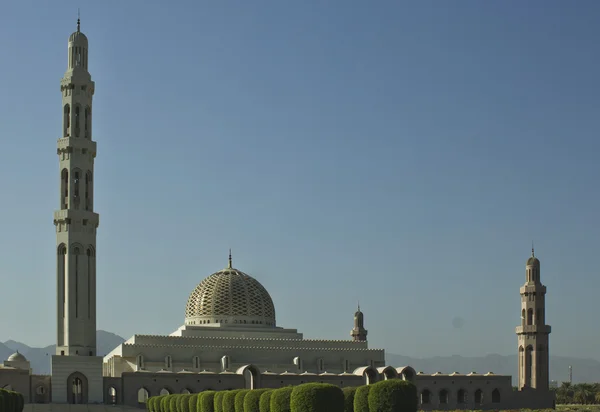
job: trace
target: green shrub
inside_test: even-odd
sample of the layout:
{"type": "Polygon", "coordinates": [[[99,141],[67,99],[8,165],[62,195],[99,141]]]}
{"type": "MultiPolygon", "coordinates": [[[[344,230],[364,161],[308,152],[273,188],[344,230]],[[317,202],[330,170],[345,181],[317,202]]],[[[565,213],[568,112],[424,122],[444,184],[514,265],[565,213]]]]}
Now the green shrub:
{"type": "Polygon", "coordinates": [[[344,412],[354,412],[354,402],[355,394],[358,388],[356,387],[344,387],[346,388],[342,388],[342,389],[344,396],[344,412]]]}
{"type": "Polygon", "coordinates": [[[332,384],[318,383],[307,383],[295,387],[291,393],[290,408],[292,412],[344,412],[344,394],[341,388],[332,384]]]}
{"type": "Polygon", "coordinates": [[[272,394],[275,390],[270,389],[265,391],[265,392],[261,394],[259,404],[259,412],[270,412],[270,402],[272,394]]]}
{"type": "Polygon", "coordinates": [[[7,395],[8,402],[7,406],[8,405],[7,411],[14,412],[16,409],[16,399],[15,392],[11,391],[7,391],[5,390],[6,395],[7,395]]]}
{"type": "Polygon", "coordinates": [[[397,379],[391,379],[378,382],[373,384],[368,396],[369,410],[375,412],[416,412],[418,408],[417,390],[415,385],[410,382],[397,379]]]}
{"type": "Polygon", "coordinates": [[[357,388],[354,397],[354,412],[369,412],[369,407],[368,398],[371,387],[371,385],[365,385],[357,388]]]}
{"type": "Polygon", "coordinates": [[[154,397],[151,397],[147,399],[146,404],[146,410],[149,412],[154,412],[154,406],[153,408],[154,401],[154,397]]]}
{"type": "Polygon", "coordinates": [[[249,391],[244,398],[243,412],[260,412],[260,403],[261,395],[270,389],[266,389],[258,389],[249,391]]]}
{"type": "Polygon", "coordinates": [[[220,391],[216,393],[214,397],[214,412],[223,412],[223,399],[226,392],[227,391],[220,391]]]}
{"type": "Polygon", "coordinates": [[[294,388],[289,386],[274,390],[271,396],[270,403],[270,412],[290,412],[290,401],[291,393],[294,388]]]}
{"type": "Polygon", "coordinates": [[[182,394],[178,394],[177,396],[176,394],[176,412],[183,412],[183,408],[184,398],[186,403],[187,403],[186,395],[182,394]]]}
{"type": "Polygon", "coordinates": [[[195,410],[198,412],[215,412],[215,396],[216,392],[211,390],[212,391],[205,391],[200,393],[198,397],[197,409],[195,410]]]}
{"type": "Polygon", "coordinates": [[[237,389],[233,390],[227,391],[223,397],[223,411],[221,412],[235,412],[235,400],[236,396],[240,391],[240,389],[237,389]]]}
{"type": "Polygon", "coordinates": [[[163,396],[160,402],[160,412],[169,412],[170,398],[171,395],[163,395],[163,396]]]}
{"type": "Polygon", "coordinates": [[[163,400],[165,397],[165,395],[160,395],[155,397],[154,398],[154,411],[157,412],[167,412],[169,411],[164,411],[163,406],[163,400]]]}
{"type": "Polygon", "coordinates": [[[199,394],[192,394],[188,396],[188,402],[187,411],[190,412],[198,412],[198,405],[197,407],[199,394]]]}
{"type": "Polygon", "coordinates": [[[23,394],[19,393],[17,393],[17,412],[22,412],[24,408],[25,402],[23,394]]]}
{"type": "Polygon", "coordinates": [[[178,406],[179,408],[179,412],[191,412],[189,404],[190,400],[190,398],[194,395],[190,394],[184,394],[179,397],[179,402],[178,406]]]}
{"type": "Polygon", "coordinates": [[[169,407],[168,412],[178,412],[177,407],[178,397],[179,399],[180,395],[174,394],[170,395],[169,396],[169,407]]]}
{"type": "Polygon", "coordinates": [[[251,391],[247,389],[243,389],[238,391],[235,397],[234,404],[234,412],[244,412],[244,399],[246,395],[251,391]]]}
{"type": "Polygon", "coordinates": [[[8,391],[4,390],[5,389],[0,389],[0,411],[10,411],[9,406],[10,408],[10,403],[8,391]]]}

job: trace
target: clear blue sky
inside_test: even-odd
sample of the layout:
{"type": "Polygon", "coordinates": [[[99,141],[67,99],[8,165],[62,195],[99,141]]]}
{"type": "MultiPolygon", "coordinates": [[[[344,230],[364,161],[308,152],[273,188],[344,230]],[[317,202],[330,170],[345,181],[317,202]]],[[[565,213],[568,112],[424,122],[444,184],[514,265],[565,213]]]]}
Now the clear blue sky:
{"type": "Polygon", "coordinates": [[[309,338],[347,339],[358,298],[363,308],[371,346],[410,356],[516,354],[515,326],[519,323],[519,293],[532,238],[542,265],[542,280],[548,287],[547,321],[553,326],[551,353],[598,358],[599,216],[600,57],[598,53],[600,1],[348,1],[115,1],[16,1],[0,3],[0,132],[3,156],[0,165],[3,225],[0,231],[0,340],[15,339],[35,346],[55,342],[55,234],[51,214],[59,207],[57,141],[61,131],[60,79],[66,69],[67,36],[75,29],[77,7],[81,7],[82,29],[90,40],[90,70],[96,83],[94,106],[94,138],[97,142],[95,207],[101,218],[98,239],[98,327],[121,335],[170,333],[183,323],[187,296],[203,278],[225,266],[229,247],[233,248],[235,266],[259,279],[275,299],[278,325],[297,328],[309,338]],[[453,327],[453,318],[465,319],[462,328],[453,327]]]}

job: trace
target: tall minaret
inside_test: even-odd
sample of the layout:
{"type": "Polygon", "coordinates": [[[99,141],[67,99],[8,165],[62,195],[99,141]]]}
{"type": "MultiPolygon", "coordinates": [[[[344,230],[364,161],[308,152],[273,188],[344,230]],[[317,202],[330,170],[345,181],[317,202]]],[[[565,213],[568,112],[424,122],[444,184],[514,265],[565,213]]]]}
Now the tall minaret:
{"type": "Polygon", "coordinates": [[[351,332],[351,336],[353,341],[367,341],[367,331],[364,327],[364,316],[360,309],[360,304],[359,304],[354,316],[354,326],[351,332]]]}
{"type": "Polygon", "coordinates": [[[62,109],[63,122],[62,137],[58,139],[59,175],[59,200],[60,210],[54,211],[54,223],[56,227],[57,279],[57,336],[56,355],[52,358],[53,402],[84,403],[102,401],[102,358],[96,357],[96,232],[99,222],[99,215],[94,212],[94,161],[96,154],[96,143],[92,139],[92,102],[95,86],[88,71],[88,39],[80,30],[80,22],[78,18],[76,31],[70,35],[68,43],[68,61],[67,70],[61,81],[62,109]]]}
{"type": "Polygon", "coordinates": [[[540,282],[540,260],[536,258],[532,246],[532,253],[526,264],[526,283],[520,288],[521,302],[521,325],[516,328],[518,339],[519,357],[518,388],[533,388],[543,390],[549,390],[549,335],[551,331],[551,327],[545,323],[545,303],[546,287],[540,282]]]}

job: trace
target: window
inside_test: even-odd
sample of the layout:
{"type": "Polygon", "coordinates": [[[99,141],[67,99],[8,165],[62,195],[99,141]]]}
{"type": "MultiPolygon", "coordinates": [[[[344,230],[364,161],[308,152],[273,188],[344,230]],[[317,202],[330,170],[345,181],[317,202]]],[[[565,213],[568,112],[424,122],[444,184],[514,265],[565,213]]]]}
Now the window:
{"type": "Polygon", "coordinates": [[[429,404],[431,399],[431,394],[429,390],[427,389],[426,389],[422,391],[421,396],[421,404],[429,404]]]}
{"type": "Polygon", "coordinates": [[[500,403],[501,401],[500,392],[497,388],[492,391],[492,403],[500,403]]]}
{"type": "Polygon", "coordinates": [[[444,389],[439,392],[439,403],[442,404],[447,404],[448,402],[448,391],[444,389]]]}

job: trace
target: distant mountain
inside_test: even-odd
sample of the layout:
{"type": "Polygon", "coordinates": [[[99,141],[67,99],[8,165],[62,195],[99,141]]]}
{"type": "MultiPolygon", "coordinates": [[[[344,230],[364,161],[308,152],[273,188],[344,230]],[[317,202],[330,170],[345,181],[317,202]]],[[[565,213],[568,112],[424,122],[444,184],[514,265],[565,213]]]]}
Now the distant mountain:
{"type": "MultiPolygon", "coordinates": [[[[19,342],[11,340],[4,343],[0,343],[0,362],[3,362],[9,356],[17,350],[21,353],[28,359],[35,374],[50,374],[51,370],[51,357],[55,352],[55,345],[51,345],[41,348],[34,348],[19,342]]],[[[125,339],[115,334],[101,330],[97,330],[97,352],[98,356],[104,356],[124,341],[125,339]]]]}
{"type": "MultiPolygon", "coordinates": [[[[453,356],[425,358],[421,359],[386,353],[386,363],[395,366],[411,366],[418,372],[433,373],[437,372],[448,373],[456,372],[467,373],[474,371],[480,373],[492,372],[497,374],[513,376],[513,385],[516,385],[516,379],[518,371],[517,355],[509,355],[505,356],[495,354],[479,357],[471,357],[453,356]]],[[[568,367],[573,366],[573,383],[594,382],[600,382],[600,362],[596,360],[557,356],[550,356],[550,379],[560,382],[568,381],[568,367]]]]}

